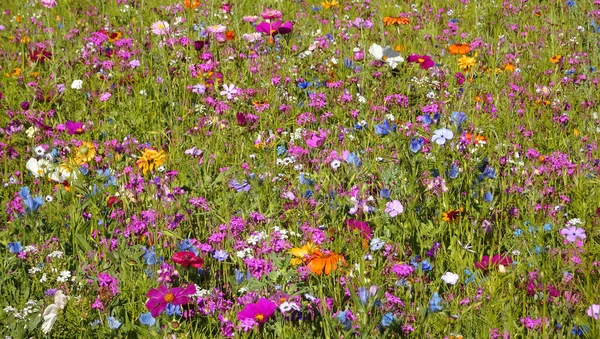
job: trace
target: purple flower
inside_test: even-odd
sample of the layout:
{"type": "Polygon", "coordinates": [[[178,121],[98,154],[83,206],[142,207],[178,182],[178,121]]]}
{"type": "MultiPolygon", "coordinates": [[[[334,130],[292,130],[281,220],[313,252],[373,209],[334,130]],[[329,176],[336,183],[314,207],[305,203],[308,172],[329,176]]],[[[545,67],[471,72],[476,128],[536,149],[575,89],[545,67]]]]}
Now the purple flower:
{"type": "Polygon", "coordinates": [[[591,317],[596,320],[600,320],[600,304],[592,304],[587,310],[587,315],[591,317]]]}
{"type": "Polygon", "coordinates": [[[397,264],[393,266],[392,265],[391,271],[397,275],[399,277],[407,277],[411,275],[414,271],[414,269],[411,265],[405,264],[397,264]]]}
{"type": "Polygon", "coordinates": [[[404,208],[400,201],[396,200],[392,200],[394,201],[388,202],[386,203],[386,207],[385,211],[390,217],[394,217],[398,215],[399,214],[403,213],[404,209],[404,208]]]}
{"type": "Polygon", "coordinates": [[[110,94],[112,93],[107,92],[102,94],[101,94],[99,98],[100,103],[101,102],[109,100],[112,95],[110,94]]]}
{"type": "Polygon", "coordinates": [[[278,34],[288,34],[293,30],[293,25],[291,22],[287,22],[283,23],[279,21],[269,23],[269,22],[264,21],[256,26],[256,32],[263,33],[274,36],[278,34]]]}
{"type": "Polygon", "coordinates": [[[84,129],[83,124],[82,122],[78,122],[70,121],[70,120],[65,123],[65,127],[69,135],[82,134],[84,133],[84,129]]]}
{"type": "Polygon", "coordinates": [[[252,319],[258,323],[261,324],[265,323],[274,313],[278,306],[273,302],[265,298],[260,298],[257,303],[250,303],[245,306],[243,310],[238,313],[238,318],[241,322],[246,319],[252,319]]]}
{"type": "Polygon", "coordinates": [[[561,235],[565,236],[567,241],[570,242],[574,242],[578,239],[585,240],[583,239],[586,239],[585,229],[574,226],[570,226],[572,227],[562,229],[560,232],[561,235]]]}

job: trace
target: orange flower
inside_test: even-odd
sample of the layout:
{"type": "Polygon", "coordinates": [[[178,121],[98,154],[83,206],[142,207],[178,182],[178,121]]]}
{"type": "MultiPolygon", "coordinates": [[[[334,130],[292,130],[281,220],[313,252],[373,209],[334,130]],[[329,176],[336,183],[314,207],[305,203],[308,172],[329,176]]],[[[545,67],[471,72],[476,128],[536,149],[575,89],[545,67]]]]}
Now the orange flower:
{"type": "Polygon", "coordinates": [[[461,206],[461,208],[453,210],[449,210],[448,212],[443,212],[442,215],[443,216],[442,220],[448,222],[452,222],[457,220],[465,214],[464,210],[461,206]]]}
{"type": "Polygon", "coordinates": [[[109,40],[109,42],[113,42],[117,41],[121,38],[122,34],[121,32],[117,31],[116,31],[108,34],[109,40]]]}
{"type": "Polygon", "coordinates": [[[344,265],[346,263],[344,257],[340,254],[330,252],[327,254],[322,254],[319,250],[313,254],[313,256],[307,265],[307,267],[314,273],[320,276],[323,272],[327,275],[336,270],[339,262],[341,261],[344,265]]]}
{"type": "Polygon", "coordinates": [[[200,5],[201,4],[200,1],[196,0],[184,0],[184,7],[190,9],[194,9],[200,5]]]}
{"type": "Polygon", "coordinates": [[[562,58],[562,56],[560,55],[555,55],[550,58],[550,62],[553,64],[559,63],[562,58]]]}
{"type": "Polygon", "coordinates": [[[385,26],[394,25],[406,25],[410,23],[410,19],[405,17],[384,17],[383,20],[385,26]]]}
{"type": "Polygon", "coordinates": [[[474,135],[470,133],[466,133],[466,135],[465,136],[468,141],[477,145],[486,143],[486,138],[483,136],[479,134],[474,135]]]}
{"type": "Polygon", "coordinates": [[[515,68],[515,67],[512,63],[508,63],[504,66],[504,70],[511,72],[514,72],[515,68]]]}
{"type": "Polygon", "coordinates": [[[459,54],[463,55],[469,53],[470,51],[470,45],[468,44],[453,44],[448,47],[449,52],[454,55],[459,54]]]}
{"type": "Polygon", "coordinates": [[[234,40],[236,36],[234,31],[228,30],[225,32],[225,36],[226,40],[230,41],[234,40]]]}

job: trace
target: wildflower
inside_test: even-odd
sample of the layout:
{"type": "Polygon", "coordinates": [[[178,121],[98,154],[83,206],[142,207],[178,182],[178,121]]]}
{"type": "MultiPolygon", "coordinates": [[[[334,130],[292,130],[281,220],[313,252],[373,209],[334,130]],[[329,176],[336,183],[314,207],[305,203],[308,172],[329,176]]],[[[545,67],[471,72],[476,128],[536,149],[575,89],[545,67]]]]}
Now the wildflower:
{"type": "Polygon", "coordinates": [[[312,272],[318,275],[324,273],[327,275],[336,270],[339,262],[345,263],[345,259],[341,254],[330,252],[324,254],[319,251],[315,251],[307,266],[312,272]]]}
{"type": "Polygon", "coordinates": [[[435,130],[431,140],[439,145],[441,145],[445,144],[447,140],[451,140],[452,139],[454,135],[452,131],[448,129],[445,128],[441,129],[435,130]]]}
{"type": "Polygon", "coordinates": [[[418,63],[422,69],[428,69],[434,66],[435,64],[431,58],[432,57],[430,57],[426,55],[415,55],[417,54],[408,56],[407,61],[413,63],[418,63]]]}
{"type": "Polygon", "coordinates": [[[391,268],[391,272],[396,274],[398,277],[402,277],[404,278],[410,276],[414,271],[415,270],[413,266],[406,264],[396,264],[391,268]]]}
{"type": "Polygon", "coordinates": [[[196,0],[184,0],[184,7],[188,9],[194,9],[200,5],[201,5],[200,1],[196,0]]]}
{"type": "Polygon", "coordinates": [[[152,149],[146,148],[142,154],[142,155],[137,161],[138,168],[143,171],[144,176],[148,171],[152,171],[156,168],[160,167],[163,163],[167,156],[163,150],[159,151],[156,151],[152,149]]]}
{"type": "Polygon", "coordinates": [[[96,149],[94,145],[90,142],[88,142],[84,141],[80,146],[75,149],[74,161],[79,165],[86,163],[93,159],[96,154],[96,149]]]}
{"type": "Polygon", "coordinates": [[[57,5],[57,1],[55,0],[40,0],[40,4],[44,7],[48,8],[52,8],[56,6],[57,5]]]}
{"type": "Polygon", "coordinates": [[[396,200],[392,200],[394,201],[388,202],[386,203],[386,207],[385,211],[390,217],[394,217],[398,215],[398,214],[402,214],[404,210],[404,208],[400,201],[396,200]]]}
{"type": "Polygon", "coordinates": [[[155,324],[156,320],[151,314],[150,312],[147,312],[140,315],[139,320],[141,324],[149,326],[153,326],[155,324]]]}
{"type": "Polygon", "coordinates": [[[437,292],[435,292],[429,302],[429,311],[434,312],[441,311],[442,309],[442,304],[441,306],[442,300],[437,292]]]}
{"type": "Polygon", "coordinates": [[[444,282],[451,285],[455,285],[457,282],[459,277],[458,274],[456,274],[452,272],[446,272],[441,278],[444,282]]]}
{"type": "Polygon", "coordinates": [[[587,315],[591,317],[596,320],[600,320],[600,304],[592,304],[587,310],[587,315]]]}
{"type": "Polygon", "coordinates": [[[451,119],[458,128],[460,128],[460,125],[467,120],[467,115],[463,112],[452,112],[451,115],[451,119]]]}
{"type": "Polygon", "coordinates": [[[29,55],[30,60],[33,62],[38,62],[42,63],[52,58],[52,53],[44,48],[35,48],[29,55]]]}
{"type": "Polygon", "coordinates": [[[559,63],[562,58],[562,56],[560,55],[555,55],[551,57],[550,60],[551,63],[554,64],[559,63]]]}
{"type": "Polygon", "coordinates": [[[82,122],[78,122],[70,121],[70,120],[65,123],[65,127],[69,135],[83,134],[84,132],[84,127],[82,122]]]}
{"type": "Polygon", "coordinates": [[[44,320],[41,327],[44,334],[48,334],[51,330],[53,326],[57,319],[59,313],[64,309],[66,305],[67,299],[66,295],[63,294],[62,290],[57,290],[54,295],[54,303],[49,305],[44,311],[42,316],[44,320]]]}
{"type": "Polygon", "coordinates": [[[382,239],[378,238],[373,238],[370,243],[370,247],[371,251],[379,251],[385,244],[385,243],[382,239]]]}
{"type": "Polygon", "coordinates": [[[246,304],[243,310],[238,313],[238,320],[251,319],[255,321],[260,324],[264,324],[274,313],[277,308],[276,304],[268,299],[264,298],[260,298],[257,303],[252,303],[246,304]]]}
{"type": "Polygon", "coordinates": [[[410,152],[411,150],[414,154],[415,153],[419,152],[421,148],[424,144],[424,140],[420,137],[415,137],[411,139],[409,146],[410,152]]]}
{"type": "Polygon", "coordinates": [[[174,287],[170,288],[165,285],[161,285],[156,289],[150,289],[146,295],[149,298],[146,304],[147,309],[151,312],[152,317],[156,318],[159,315],[164,311],[169,303],[173,305],[180,305],[187,304],[189,301],[188,296],[196,293],[196,285],[190,284],[185,289],[180,287],[174,287]]]}
{"type": "Polygon", "coordinates": [[[282,17],[282,12],[278,10],[266,8],[265,9],[264,11],[260,13],[261,17],[266,20],[279,19],[282,17]]]}
{"type": "Polygon", "coordinates": [[[30,214],[36,212],[38,208],[42,205],[43,205],[43,200],[42,196],[31,197],[29,189],[28,187],[22,187],[20,191],[19,195],[22,200],[22,201],[25,206],[25,210],[27,214],[30,214]]]}
{"type": "Polygon", "coordinates": [[[219,24],[218,25],[210,26],[209,25],[206,29],[206,31],[213,34],[224,33],[226,30],[226,26],[219,24]]]}
{"type": "Polygon", "coordinates": [[[443,212],[442,215],[443,216],[442,220],[448,222],[452,222],[458,220],[462,215],[466,214],[466,213],[462,207],[461,208],[453,210],[449,210],[448,212],[443,212]]]}
{"type": "Polygon", "coordinates": [[[107,319],[108,325],[111,330],[113,330],[118,329],[121,325],[121,323],[115,318],[111,316],[108,316],[107,319]]]}
{"type": "Polygon", "coordinates": [[[336,159],[337,160],[333,160],[330,164],[330,165],[332,168],[332,169],[336,170],[341,166],[341,162],[340,161],[336,159]]]}
{"type": "Polygon", "coordinates": [[[326,9],[330,9],[333,7],[339,7],[339,3],[338,0],[325,0],[320,4],[326,9]]]}
{"type": "Polygon", "coordinates": [[[256,26],[256,31],[259,33],[263,33],[269,35],[274,36],[278,34],[283,34],[281,35],[289,34],[293,29],[293,25],[291,22],[287,22],[283,23],[279,21],[271,22],[267,22],[265,21],[256,26]]]}
{"type": "Polygon", "coordinates": [[[491,259],[488,255],[484,256],[480,262],[476,262],[475,265],[476,269],[484,270],[488,268],[489,265],[498,266],[502,265],[503,266],[507,266],[511,264],[512,263],[512,259],[507,255],[494,255],[491,259]]]}
{"type": "Polygon", "coordinates": [[[356,230],[360,232],[364,238],[368,240],[372,238],[372,231],[371,229],[366,222],[356,220],[352,219],[346,219],[345,223],[350,230],[356,230]]]}
{"type": "Polygon", "coordinates": [[[228,256],[229,256],[227,252],[223,250],[217,250],[213,255],[213,257],[217,260],[222,262],[223,261],[227,260],[228,256]]]}
{"type": "Polygon", "coordinates": [[[391,129],[392,129],[388,120],[384,120],[383,123],[380,124],[376,124],[374,128],[375,128],[375,134],[380,135],[386,135],[390,133],[391,129]]]}
{"type": "Polygon", "coordinates": [[[46,174],[51,168],[51,163],[47,160],[44,159],[38,160],[34,158],[30,158],[26,163],[26,167],[33,175],[36,178],[46,174]]]}
{"type": "Polygon", "coordinates": [[[383,47],[379,45],[374,43],[369,49],[369,53],[377,60],[385,63],[389,65],[393,69],[395,69],[399,63],[403,63],[404,59],[399,52],[397,52],[389,47],[390,46],[383,47]]]}
{"type": "Polygon", "coordinates": [[[459,59],[458,60],[458,65],[461,70],[465,72],[469,71],[474,67],[476,63],[476,59],[472,57],[464,56],[459,59]]]}
{"type": "Polygon", "coordinates": [[[293,248],[288,252],[295,257],[291,259],[290,264],[295,265],[302,264],[311,258],[315,252],[319,251],[318,247],[312,243],[308,241],[303,247],[299,248],[293,248]]]}
{"type": "Polygon", "coordinates": [[[561,235],[565,236],[567,241],[570,242],[574,242],[578,239],[585,240],[586,238],[585,229],[574,226],[570,226],[572,227],[562,229],[560,232],[561,235]]]}
{"type": "Polygon", "coordinates": [[[175,252],[171,258],[172,261],[185,267],[191,266],[196,268],[200,268],[202,267],[204,263],[204,259],[197,257],[196,253],[190,252],[175,252]]]}
{"type": "Polygon", "coordinates": [[[158,22],[154,22],[151,26],[151,29],[152,33],[156,35],[161,36],[169,34],[169,32],[170,26],[168,22],[164,21],[156,21],[158,22]]]}
{"type": "Polygon", "coordinates": [[[406,17],[384,17],[383,20],[383,22],[385,26],[396,25],[407,25],[410,23],[410,19],[406,17]]]}
{"type": "Polygon", "coordinates": [[[448,47],[449,52],[454,55],[458,54],[463,55],[469,53],[470,49],[470,45],[468,44],[453,44],[448,47]]]}
{"type": "Polygon", "coordinates": [[[77,90],[83,89],[82,88],[83,80],[74,80],[71,85],[71,88],[77,90]]]}
{"type": "Polygon", "coordinates": [[[7,245],[8,250],[9,248],[9,252],[16,254],[20,253],[23,249],[23,248],[20,242],[10,242],[7,245]]]}
{"type": "Polygon", "coordinates": [[[237,93],[238,95],[238,90],[235,86],[234,84],[227,85],[225,84],[221,87],[223,87],[223,89],[220,93],[220,95],[223,95],[227,97],[227,99],[231,100],[237,93]]]}
{"type": "Polygon", "coordinates": [[[381,323],[380,321],[381,326],[385,327],[389,327],[392,323],[396,321],[396,317],[391,313],[389,312],[383,315],[382,318],[381,323]]]}

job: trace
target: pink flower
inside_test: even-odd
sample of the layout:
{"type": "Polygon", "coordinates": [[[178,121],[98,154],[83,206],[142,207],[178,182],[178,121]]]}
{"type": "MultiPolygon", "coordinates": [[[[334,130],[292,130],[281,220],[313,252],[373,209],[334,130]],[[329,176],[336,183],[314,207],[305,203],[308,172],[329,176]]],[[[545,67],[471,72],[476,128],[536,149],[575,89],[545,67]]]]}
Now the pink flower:
{"type": "Polygon", "coordinates": [[[319,134],[318,134],[311,132],[310,138],[306,139],[306,145],[310,148],[315,148],[319,147],[323,145],[326,139],[326,134],[324,131],[320,131],[319,134]]]}
{"type": "Polygon", "coordinates": [[[417,54],[408,56],[407,61],[409,62],[418,63],[422,69],[428,69],[434,66],[435,64],[431,58],[432,57],[430,57],[426,55],[415,55],[417,54]]]}
{"type": "Polygon", "coordinates": [[[265,34],[274,36],[278,34],[283,34],[281,35],[287,34],[291,32],[293,28],[293,24],[290,22],[281,23],[280,21],[270,22],[263,21],[263,22],[256,26],[256,31],[260,33],[264,33],[265,34]]]}
{"type": "Polygon", "coordinates": [[[57,5],[57,1],[55,0],[41,0],[40,3],[43,7],[50,8],[52,8],[56,6],[57,5]]]}
{"type": "Polygon", "coordinates": [[[168,35],[170,26],[168,22],[164,21],[157,21],[151,25],[151,30],[153,34],[161,36],[164,35],[168,35]]]}
{"type": "Polygon", "coordinates": [[[196,268],[200,268],[202,267],[204,263],[204,259],[197,257],[196,253],[190,252],[178,252],[173,254],[171,258],[172,261],[185,267],[191,266],[196,268]]]}
{"type": "Polygon", "coordinates": [[[275,19],[279,19],[282,17],[282,13],[281,11],[267,8],[265,8],[264,12],[260,13],[261,17],[266,20],[275,19]]]}
{"type": "Polygon", "coordinates": [[[488,268],[488,266],[498,266],[500,265],[507,266],[512,263],[512,259],[509,256],[505,255],[494,255],[491,259],[488,255],[484,256],[480,262],[476,262],[475,265],[476,269],[484,270],[488,268]]]}
{"type": "Polygon", "coordinates": [[[257,303],[250,303],[245,306],[243,310],[238,313],[238,320],[242,321],[246,319],[251,319],[255,321],[260,324],[265,323],[274,313],[278,306],[273,302],[265,298],[260,298],[257,303]]]}
{"type": "Polygon", "coordinates": [[[560,232],[561,235],[565,236],[567,241],[570,242],[574,242],[578,239],[585,240],[583,239],[586,239],[585,229],[574,226],[570,226],[572,227],[562,229],[560,232]]]}
{"type": "Polygon", "coordinates": [[[394,217],[398,215],[399,214],[403,213],[404,209],[403,206],[400,201],[396,200],[395,200],[391,202],[387,202],[386,205],[385,213],[387,213],[390,217],[394,217]]]}
{"type": "Polygon", "coordinates": [[[592,304],[587,310],[587,315],[591,317],[596,320],[599,320],[600,318],[600,304],[592,304]]]}
{"type": "Polygon", "coordinates": [[[64,125],[69,135],[82,134],[84,133],[84,127],[82,122],[76,122],[68,120],[64,125]]]}
{"type": "Polygon", "coordinates": [[[186,289],[179,287],[170,288],[165,285],[161,285],[156,289],[150,289],[146,295],[149,299],[146,303],[147,308],[155,318],[163,312],[168,304],[179,305],[187,304],[189,301],[188,296],[196,293],[195,285],[189,284],[186,289]]]}
{"type": "Polygon", "coordinates": [[[99,101],[102,102],[109,100],[112,95],[110,94],[112,93],[107,92],[102,94],[101,94],[99,98],[99,101]]]}

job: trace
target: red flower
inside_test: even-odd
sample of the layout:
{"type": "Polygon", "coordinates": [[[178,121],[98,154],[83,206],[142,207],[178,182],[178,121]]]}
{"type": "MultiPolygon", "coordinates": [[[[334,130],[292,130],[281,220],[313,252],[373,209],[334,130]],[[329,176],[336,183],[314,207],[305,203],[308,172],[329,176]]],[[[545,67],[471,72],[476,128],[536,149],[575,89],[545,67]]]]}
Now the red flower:
{"type": "Polygon", "coordinates": [[[172,261],[181,265],[185,267],[191,266],[196,268],[200,268],[202,267],[204,263],[204,259],[197,257],[196,253],[190,252],[178,252],[173,254],[171,258],[172,261]]]}
{"type": "Polygon", "coordinates": [[[30,53],[29,58],[34,62],[43,62],[46,60],[51,58],[52,56],[51,52],[47,50],[44,48],[36,48],[30,53]]]}

